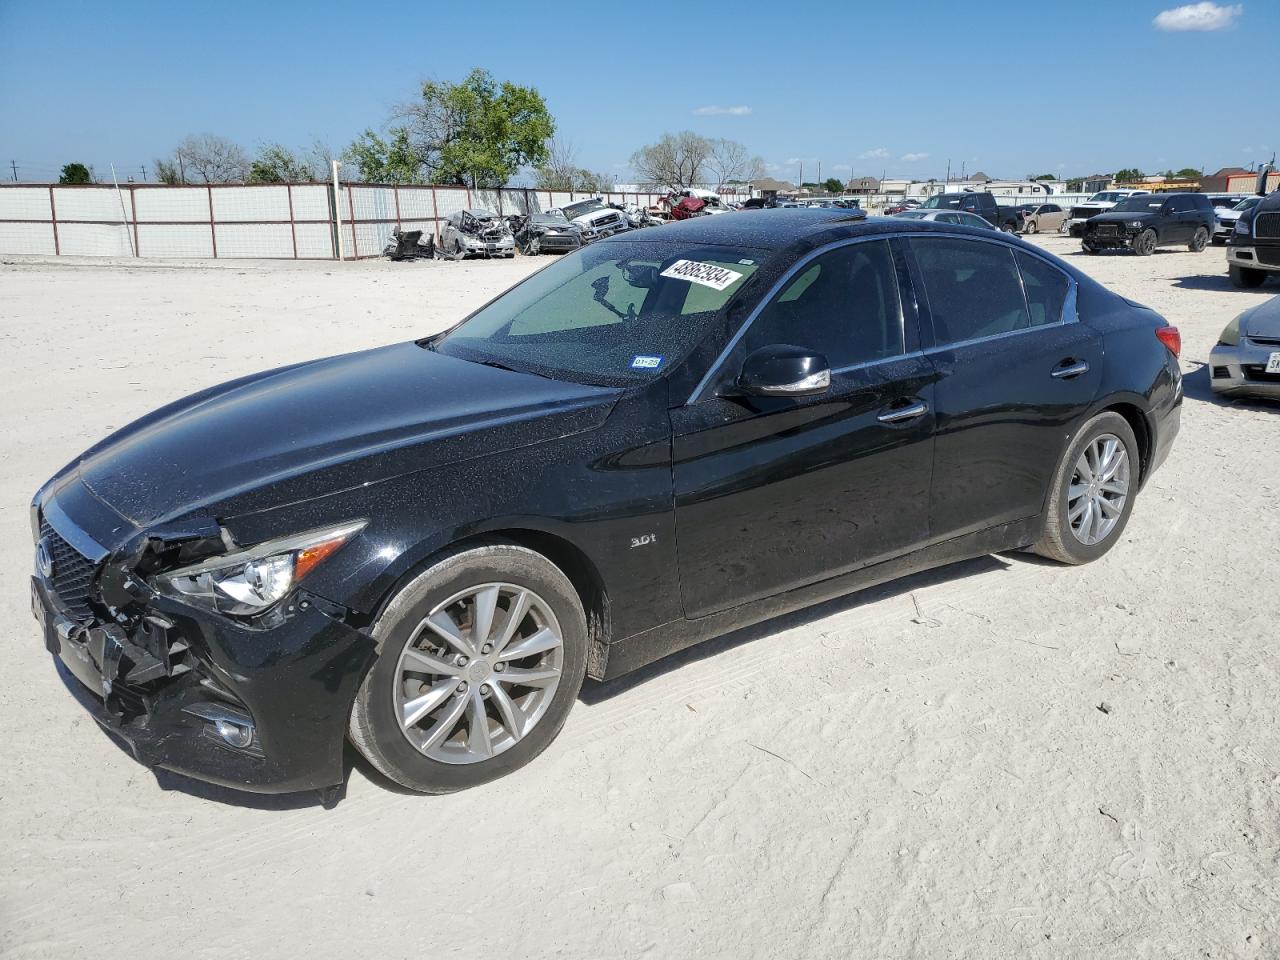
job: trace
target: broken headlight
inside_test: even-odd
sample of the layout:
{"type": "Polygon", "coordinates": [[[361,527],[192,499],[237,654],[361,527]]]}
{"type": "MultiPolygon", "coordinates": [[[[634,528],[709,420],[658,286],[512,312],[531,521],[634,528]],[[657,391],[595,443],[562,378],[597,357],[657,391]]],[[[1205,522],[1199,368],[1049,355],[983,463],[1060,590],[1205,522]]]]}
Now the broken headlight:
{"type": "Polygon", "coordinates": [[[303,578],[365,526],[363,520],[270,541],[247,549],[215,557],[195,565],[159,575],[153,579],[153,586],[161,593],[217,613],[244,616],[262,613],[286,596],[303,578]]]}
{"type": "Polygon", "coordinates": [[[1251,232],[1251,221],[1241,217],[1235,222],[1234,233],[1240,235],[1249,236],[1251,232]]]}

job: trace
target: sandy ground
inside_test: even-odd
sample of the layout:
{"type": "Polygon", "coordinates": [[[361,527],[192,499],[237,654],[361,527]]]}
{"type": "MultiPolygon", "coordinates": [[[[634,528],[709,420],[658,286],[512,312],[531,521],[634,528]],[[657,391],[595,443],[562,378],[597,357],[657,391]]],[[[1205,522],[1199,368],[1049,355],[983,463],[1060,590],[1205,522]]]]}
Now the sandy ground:
{"type": "Polygon", "coordinates": [[[1216,403],[1202,367],[1221,327],[1243,307],[1280,290],[1232,291],[1221,251],[1084,258],[1068,240],[1038,240],[1182,327],[1187,390],[1182,434],[1169,461],[1140,498],[1123,542],[1097,564],[1068,570],[1013,555],[965,563],[736,634],[609,685],[588,684],[559,741],[522,773],[484,788],[440,799],[398,794],[357,764],[345,800],[328,812],[308,798],[251,798],[148,772],[123,753],[81,711],[55,675],[28,610],[28,498],[47,476],[112,427],[193,390],[255,369],[430,333],[533,269],[532,264],[116,264],[9,260],[0,265],[0,417],[0,618],[6,643],[0,707],[4,765],[0,786],[0,954],[9,957],[474,957],[493,951],[511,957],[1023,958],[1280,957],[1280,658],[1276,645],[1280,406],[1216,403]]]}

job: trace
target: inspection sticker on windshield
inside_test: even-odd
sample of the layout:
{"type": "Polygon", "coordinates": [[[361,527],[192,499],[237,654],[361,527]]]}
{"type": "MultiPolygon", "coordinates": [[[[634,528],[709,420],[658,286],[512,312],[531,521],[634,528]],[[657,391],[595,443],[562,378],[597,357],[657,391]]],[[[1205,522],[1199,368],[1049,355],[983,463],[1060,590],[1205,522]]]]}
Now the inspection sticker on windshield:
{"type": "Polygon", "coordinates": [[[718,265],[697,261],[679,260],[661,272],[661,276],[687,281],[722,291],[744,275],[718,265]]]}
{"type": "Polygon", "coordinates": [[[663,363],[663,356],[637,355],[632,360],[630,366],[634,369],[657,369],[663,363]]]}

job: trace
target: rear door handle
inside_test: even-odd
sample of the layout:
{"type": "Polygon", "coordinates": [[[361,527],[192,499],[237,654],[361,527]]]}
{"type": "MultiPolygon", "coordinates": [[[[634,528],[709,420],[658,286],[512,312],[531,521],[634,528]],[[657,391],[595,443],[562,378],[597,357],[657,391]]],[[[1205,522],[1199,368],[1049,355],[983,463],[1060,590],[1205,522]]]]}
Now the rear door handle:
{"type": "Polygon", "coordinates": [[[928,405],[922,401],[915,401],[903,406],[890,408],[881,413],[878,417],[879,422],[886,423],[897,423],[918,418],[928,412],[928,405]]]}
{"type": "Polygon", "coordinates": [[[1051,376],[1060,379],[1070,379],[1081,375],[1089,371],[1089,364],[1085,361],[1076,361],[1068,360],[1051,371],[1051,376]]]}

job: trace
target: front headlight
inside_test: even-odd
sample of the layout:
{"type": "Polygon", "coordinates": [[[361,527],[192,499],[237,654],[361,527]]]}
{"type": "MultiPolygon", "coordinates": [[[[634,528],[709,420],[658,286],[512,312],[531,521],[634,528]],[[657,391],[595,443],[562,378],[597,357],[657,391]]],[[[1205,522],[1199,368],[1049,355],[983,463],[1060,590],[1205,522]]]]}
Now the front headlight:
{"type": "Polygon", "coordinates": [[[1243,216],[1236,221],[1234,229],[1234,233],[1238,235],[1249,236],[1251,233],[1251,220],[1246,220],[1243,216]]]}
{"type": "Polygon", "coordinates": [[[1239,328],[1240,324],[1241,316],[1236,316],[1224,329],[1218,340],[1218,345],[1231,346],[1237,346],[1240,338],[1239,328]]]}
{"type": "Polygon", "coordinates": [[[271,541],[243,550],[215,557],[199,564],[158,575],[151,584],[158,592],[220,614],[244,616],[262,613],[282,599],[306,576],[367,524],[362,520],[334,527],[325,528],[271,541]]]}
{"type": "Polygon", "coordinates": [[[1144,221],[1138,220],[1134,220],[1126,222],[1127,227],[1135,229],[1140,228],[1144,226],[1144,221]]]}

